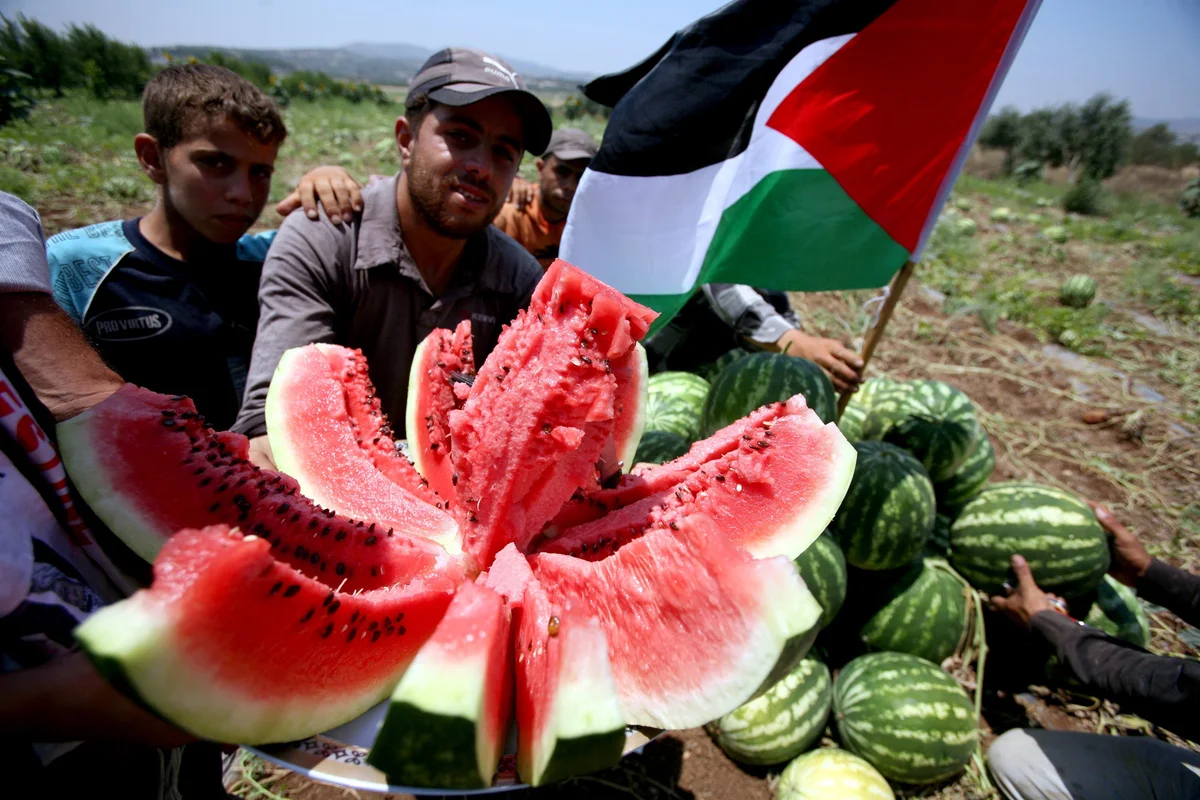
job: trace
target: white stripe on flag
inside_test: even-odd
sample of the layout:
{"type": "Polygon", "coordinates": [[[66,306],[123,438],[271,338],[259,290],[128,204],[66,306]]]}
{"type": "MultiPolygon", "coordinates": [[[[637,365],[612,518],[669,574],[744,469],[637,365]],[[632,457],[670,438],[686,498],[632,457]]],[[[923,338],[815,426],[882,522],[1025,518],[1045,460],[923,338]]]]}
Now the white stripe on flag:
{"type": "Polygon", "coordinates": [[[586,170],[576,193],[561,243],[561,256],[626,294],[681,294],[694,288],[703,262],[722,214],[768,174],[784,169],[822,169],[821,165],[793,140],[765,125],[776,108],[799,83],[855,35],[849,34],[816,42],[799,52],[774,80],[758,110],[747,149],[729,160],[680,175],[658,176],[624,176],[586,170]]]}

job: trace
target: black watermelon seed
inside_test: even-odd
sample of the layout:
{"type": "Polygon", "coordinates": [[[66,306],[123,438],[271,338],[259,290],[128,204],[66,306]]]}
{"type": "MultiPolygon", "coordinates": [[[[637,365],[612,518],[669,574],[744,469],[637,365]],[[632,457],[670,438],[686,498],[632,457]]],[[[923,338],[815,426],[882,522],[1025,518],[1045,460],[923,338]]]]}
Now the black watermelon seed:
{"type": "Polygon", "coordinates": [[[321,638],[327,638],[331,635],[333,628],[333,623],[329,623],[323,630],[321,634],[321,638]]]}
{"type": "Polygon", "coordinates": [[[322,605],[327,606],[334,600],[334,593],[330,591],[330,593],[324,600],[322,605]]]}
{"type": "Polygon", "coordinates": [[[346,531],[342,530],[339,530],[335,537],[335,541],[341,541],[345,539],[347,535],[346,531]]]}
{"type": "Polygon", "coordinates": [[[193,475],[198,475],[202,474],[205,470],[205,468],[203,467],[199,467],[193,471],[193,475]]]}
{"type": "Polygon", "coordinates": [[[377,630],[372,633],[372,643],[377,642],[382,635],[380,631],[377,630]]]}
{"type": "Polygon", "coordinates": [[[276,582],[268,593],[269,595],[274,594],[279,591],[282,587],[282,582],[276,582]]]}
{"type": "Polygon", "coordinates": [[[212,504],[209,508],[209,512],[211,513],[216,512],[220,505],[220,502],[212,504]]]}
{"type": "Polygon", "coordinates": [[[307,613],[301,618],[300,622],[301,624],[305,623],[310,620],[313,616],[315,612],[315,607],[309,609],[307,613]]]}
{"type": "Polygon", "coordinates": [[[168,418],[162,419],[162,425],[166,427],[174,427],[176,423],[174,419],[168,418]]]}
{"type": "Polygon", "coordinates": [[[309,552],[302,546],[298,545],[295,550],[295,554],[297,558],[302,559],[306,558],[309,552]]]}
{"type": "Polygon", "coordinates": [[[378,540],[376,536],[372,535],[365,539],[364,544],[368,546],[371,546],[376,544],[378,540]]]}
{"type": "Polygon", "coordinates": [[[359,613],[357,610],[353,612],[351,617],[349,621],[352,624],[356,623],[359,617],[359,613]]]}
{"type": "Polygon", "coordinates": [[[360,528],[364,527],[364,522],[360,520],[355,523],[355,527],[360,528]]]}
{"type": "Polygon", "coordinates": [[[377,577],[378,575],[378,567],[373,565],[371,568],[371,576],[373,577],[377,577]]]}
{"type": "Polygon", "coordinates": [[[404,626],[400,626],[397,630],[398,635],[403,635],[406,633],[406,629],[404,626]]]}
{"type": "Polygon", "coordinates": [[[172,397],[171,395],[171,400],[177,402],[186,399],[186,395],[173,395],[172,397]]]}
{"type": "Polygon", "coordinates": [[[283,503],[277,508],[276,513],[280,515],[286,514],[290,507],[288,503],[283,503]]]}
{"type": "Polygon", "coordinates": [[[320,554],[314,551],[309,558],[311,564],[316,565],[320,560],[320,554]]]}
{"type": "Polygon", "coordinates": [[[331,531],[331,526],[327,525],[323,527],[320,533],[320,536],[327,536],[331,531]]]}
{"type": "Polygon", "coordinates": [[[395,618],[395,622],[398,623],[403,619],[405,615],[404,612],[399,612],[395,618]]]}
{"type": "Polygon", "coordinates": [[[332,614],[336,613],[340,607],[340,600],[335,600],[328,606],[327,613],[332,614]]]}
{"type": "Polygon", "coordinates": [[[376,621],[371,621],[371,622],[368,627],[368,630],[374,630],[378,627],[379,623],[376,621]]]}
{"type": "Polygon", "coordinates": [[[297,512],[292,515],[290,519],[290,523],[296,523],[301,515],[297,512]]]}
{"type": "Polygon", "coordinates": [[[372,522],[368,529],[369,532],[373,533],[375,528],[376,523],[372,522]]]}
{"type": "Polygon", "coordinates": [[[458,481],[458,473],[452,473],[452,485],[456,486],[458,481]]]}
{"type": "Polygon", "coordinates": [[[208,486],[212,480],[211,476],[202,479],[199,485],[202,488],[208,486]]]}
{"type": "Polygon", "coordinates": [[[343,562],[338,562],[336,566],[335,571],[338,576],[345,576],[346,568],[343,562]]]}
{"type": "Polygon", "coordinates": [[[346,641],[349,643],[355,639],[357,635],[357,628],[351,628],[348,633],[346,641]]]}
{"type": "Polygon", "coordinates": [[[314,518],[309,521],[307,528],[309,531],[315,529],[318,523],[316,519],[314,518]]]}
{"type": "Polygon", "coordinates": [[[171,409],[165,409],[161,411],[162,415],[166,417],[171,417],[175,416],[176,412],[171,409]]]}

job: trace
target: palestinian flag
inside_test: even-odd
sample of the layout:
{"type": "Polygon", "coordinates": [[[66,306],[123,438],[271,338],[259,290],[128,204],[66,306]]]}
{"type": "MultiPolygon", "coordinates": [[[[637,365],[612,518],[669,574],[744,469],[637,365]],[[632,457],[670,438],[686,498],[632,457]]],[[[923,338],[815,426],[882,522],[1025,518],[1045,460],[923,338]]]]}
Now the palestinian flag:
{"type": "Polygon", "coordinates": [[[762,288],[805,291],[882,287],[905,262],[918,256],[1041,0],[737,0],[679,32],[650,58],[625,72],[599,78],[584,88],[588,97],[614,108],[600,150],[581,180],[564,232],[562,256],[663,314],[661,326],[701,284],[715,282],[747,284],[762,288]]]}

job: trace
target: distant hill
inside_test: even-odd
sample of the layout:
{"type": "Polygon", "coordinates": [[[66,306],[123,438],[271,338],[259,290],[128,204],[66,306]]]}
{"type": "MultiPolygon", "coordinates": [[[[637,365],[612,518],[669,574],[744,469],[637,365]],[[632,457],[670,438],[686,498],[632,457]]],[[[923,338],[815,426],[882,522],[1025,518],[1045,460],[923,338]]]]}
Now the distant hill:
{"type": "MultiPolygon", "coordinates": [[[[160,57],[164,50],[176,57],[205,56],[214,50],[246,60],[261,61],[281,73],[302,70],[322,71],[336,78],[387,85],[406,84],[427,57],[434,52],[431,48],[405,43],[354,43],[335,48],[257,49],[183,45],[147,48],[152,57],[160,57]]],[[[592,77],[588,74],[572,72],[520,59],[510,59],[502,55],[535,88],[572,90],[592,77]]]]}
{"type": "Polygon", "coordinates": [[[1138,132],[1157,124],[1165,123],[1171,131],[1177,135],[1180,140],[1200,143],[1200,118],[1195,117],[1191,118],[1167,119],[1145,118],[1134,118],[1133,122],[1134,130],[1138,132]]]}

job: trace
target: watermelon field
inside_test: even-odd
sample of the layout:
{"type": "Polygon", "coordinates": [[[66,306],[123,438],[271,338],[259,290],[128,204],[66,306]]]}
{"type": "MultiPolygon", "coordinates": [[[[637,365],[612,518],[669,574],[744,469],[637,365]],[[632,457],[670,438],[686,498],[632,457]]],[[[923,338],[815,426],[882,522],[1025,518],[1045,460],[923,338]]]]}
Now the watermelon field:
{"type": "MultiPolygon", "coordinates": [[[[772,576],[791,626],[774,640],[709,641],[696,661],[731,662],[754,646],[773,662],[783,641],[815,643],[805,658],[770,676],[759,696],[712,720],[698,701],[630,689],[610,638],[613,675],[588,673],[561,684],[518,664],[518,691],[570,699],[617,686],[609,721],[590,719],[584,762],[616,746],[636,704],[639,725],[677,727],[607,769],[552,782],[559,764],[536,755],[516,766],[548,783],[507,797],[786,800],[815,775],[853,782],[862,797],[995,798],[978,753],[996,733],[1020,725],[1158,738],[1200,749],[1102,699],[1068,689],[1052,663],[1029,657],[1026,643],[987,615],[975,590],[997,591],[1012,548],[1021,547],[1045,587],[1068,597],[1073,615],[1164,655],[1200,657],[1200,633],[1104,577],[1108,552],[1083,498],[1106,504],[1161,560],[1200,572],[1200,223],[1173,206],[1190,173],[1127,167],[1106,183],[1098,216],[1063,212],[1064,176],[1023,183],[997,176],[997,153],[973,153],[856,396],[830,440],[837,399],[822,372],[782,357],[735,353],[700,374],[672,373],[649,378],[641,443],[630,441],[628,418],[616,420],[617,447],[634,447],[644,485],[607,487],[548,511],[556,535],[517,541],[549,590],[526,595],[524,625],[513,625],[516,642],[583,663],[606,662],[597,630],[548,611],[584,597],[611,618],[628,609],[605,606],[581,587],[616,585],[622,566],[638,565],[656,531],[687,545],[660,560],[703,566],[722,587],[772,576]],[[688,448],[728,433],[744,456],[786,475],[775,504],[799,508],[796,494],[834,495],[839,477],[783,466],[776,453],[796,455],[824,447],[844,470],[845,503],[800,511],[787,520],[752,488],[712,472],[725,455],[688,448]],[[765,561],[740,561],[687,518],[702,496],[718,529],[755,555],[793,554],[804,586],[765,561]],[[657,527],[632,529],[617,511],[640,507],[651,490],[657,527]],[[1019,530],[996,521],[1011,507],[1026,510],[1037,526],[1019,530]],[[756,411],[799,392],[809,402],[756,411]],[[911,711],[921,704],[949,709],[934,719],[911,711]],[[821,513],[829,528],[803,535],[821,513]]],[[[0,128],[0,187],[40,209],[47,233],[144,212],[154,197],[132,158],[130,140],[141,127],[138,104],[70,96],[40,103],[29,118],[0,128]]],[[[399,108],[332,100],[293,102],[272,196],[277,201],[311,165],[337,162],[358,176],[395,171],[391,124],[399,108]]],[[[279,596],[341,612],[363,645],[403,649],[399,637],[420,627],[409,596],[372,595],[397,568],[429,573],[421,603],[446,607],[435,557],[418,542],[422,566],[393,559],[396,544],[370,536],[370,573],[353,574],[339,599],[300,578],[279,596]]],[[[426,367],[448,370],[420,416],[433,421],[416,466],[445,497],[496,485],[482,454],[494,448],[481,410],[474,430],[438,417],[435,406],[455,403],[449,368],[432,355],[426,367]],[[429,441],[448,442],[451,423],[457,442],[471,438],[470,471],[433,463],[429,441]]],[[[507,605],[515,578],[502,544],[512,518],[481,509],[465,549],[493,566],[490,576],[457,596],[443,619],[508,639],[507,605]]],[[[428,623],[429,644],[391,697],[396,721],[437,717],[423,702],[451,666],[477,660],[488,674],[503,657],[480,647],[464,656],[450,627],[428,623]]],[[[238,797],[323,799],[384,796],[320,784],[239,749],[226,758],[226,786],[238,797]]],[[[860,345],[882,300],[877,290],[792,296],[806,331],[860,345]]],[[[184,465],[207,446],[227,478],[241,468],[222,440],[208,440],[185,408],[162,398],[127,395],[120,400],[179,437],[184,465]]],[[[276,405],[293,404],[279,419],[298,419],[303,402],[320,403],[324,370],[366,370],[343,353],[293,350],[276,405]]],[[[312,530],[335,517],[289,494],[287,480],[266,486],[213,522],[250,524],[269,501],[312,530]]],[[[280,542],[210,543],[171,540],[169,559],[261,559],[280,542]]],[[[290,463],[279,466],[325,507],[352,504],[335,484],[316,496],[310,452],[274,447],[290,463]]],[[[503,419],[506,367],[480,367],[476,404],[503,419]]],[[[351,446],[355,458],[370,458],[383,494],[412,479],[412,466],[351,446]]],[[[319,553],[294,547],[298,561],[350,563],[352,538],[319,553]]],[[[636,349],[612,357],[617,380],[637,381],[636,349]]],[[[757,595],[738,594],[741,611],[766,614],[757,595]]],[[[337,508],[349,528],[377,512],[337,508]]],[[[264,567],[261,578],[272,597],[286,581],[264,567]]],[[[403,508],[395,513],[434,527],[444,520],[403,508]]],[[[549,462],[533,429],[523,451],[549,462]]],[[[570,373],[601,387],[606,368],[570,373]]],[[[97,434],[84,423],[68,436],[77,443],[97,434]]],[[[602,134],[602,119],[571,122],[602,134]]],[[[462,340],[445,333],[443,346],[461,352],[462,340]]],[[[636,331],[637,309],[620,309],[636,331]]],[[[562,97],[549,97],[559,125],[562,97]]],[[[270,208],[257,227],[279,222],[270,208]]],[[[573,348],[619,346],[594,340],[573,348]]],[[[633,404],[618,391],[615,408],[633,404]]]]}

